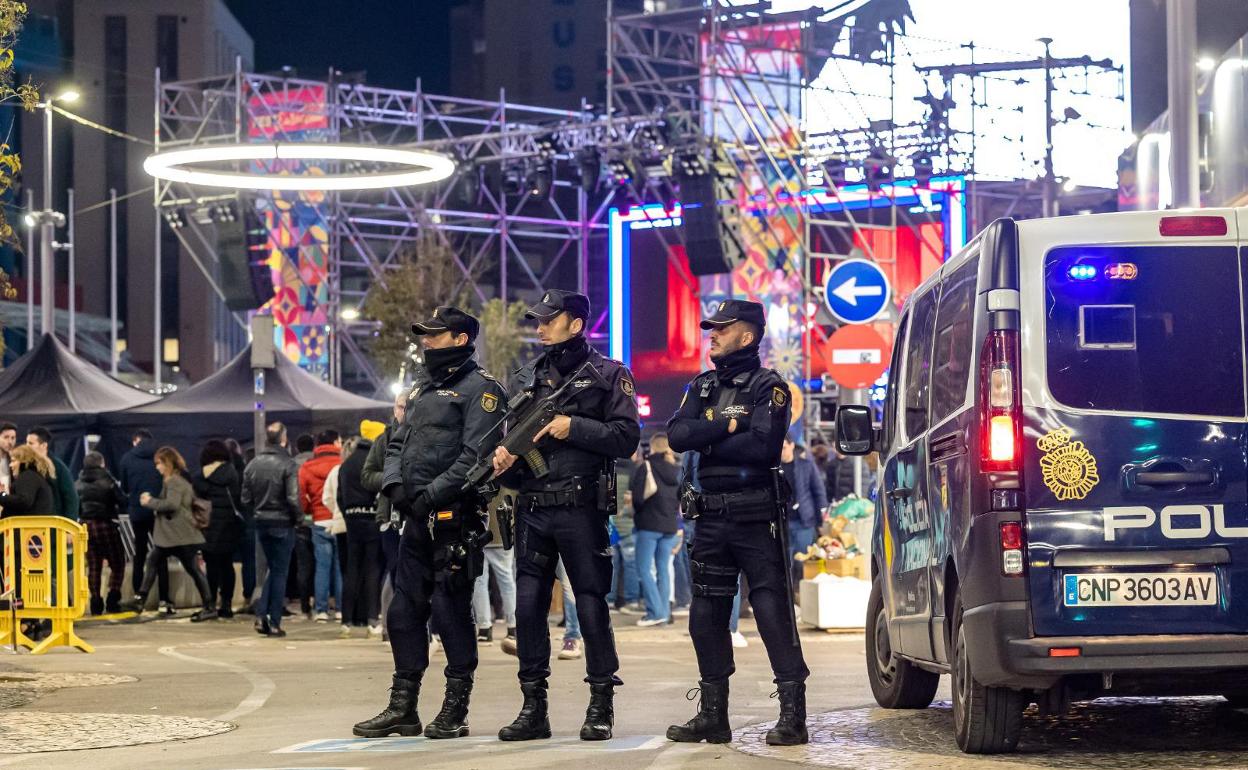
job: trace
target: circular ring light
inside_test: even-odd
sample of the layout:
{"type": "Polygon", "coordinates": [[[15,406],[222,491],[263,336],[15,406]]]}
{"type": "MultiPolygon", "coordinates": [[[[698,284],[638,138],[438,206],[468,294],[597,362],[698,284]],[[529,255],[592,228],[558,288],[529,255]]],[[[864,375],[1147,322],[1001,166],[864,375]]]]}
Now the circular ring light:
{"type": "Polygon", "coordinates": [[[285,144],[253,144],[204,146],[159,153],[146,158],[143,167],[148,174],[158,179],[203,186],[258,190],[315,191],[381,189],[434,183],[452,176],[455,168],[454,162],[447,156],[430,151],[343,144],[289,143],[285,144]],[[327,162],[338,161],[377,162],[409,167],[401,170],[373,173],[354,173],[311,175],[290,175],[264,172],[246,173],[194,169],[193,165],[245,160],[250,161],[294,160],[327,162]]]}

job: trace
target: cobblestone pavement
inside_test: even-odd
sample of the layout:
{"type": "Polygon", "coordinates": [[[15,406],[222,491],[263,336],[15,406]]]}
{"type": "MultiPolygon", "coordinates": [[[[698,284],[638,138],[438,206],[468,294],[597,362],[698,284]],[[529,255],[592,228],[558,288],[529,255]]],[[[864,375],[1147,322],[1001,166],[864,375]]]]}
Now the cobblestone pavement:
{"type": "Polygon", "coordinates": [[[1032,710],[1027,715],[1018,753],[984,758],[962,754],[954,742],[952,715],[948,701],[920,711],[888,711],[876,708],[843,709],[810,716],[811,744],[799,747],[769,747],[764,736],[773,723],[751,725],[737,732],[732,746],[749,755],[823,767],[881,770],[922,767],[926,770],[997,768],[1095,768],[1105,770],[1164,767],[1168,770],[1191,770],[1214,767],[1248,767],[1248,712],[1232,710],[1221,698],[1176,698],[1168,699],[1106,699],[1075,705],[1065,718],[1042,718],[1032,710]]]}
{"type": "Polygon", "coordinates": [[[233,730],[236,726],[227,722],[187,717],[125,714],[39,712],[35,711],[17,711],[0,714],[0,735],[5,753],[15,754],[107,748],[200,738],[233,730]]]}

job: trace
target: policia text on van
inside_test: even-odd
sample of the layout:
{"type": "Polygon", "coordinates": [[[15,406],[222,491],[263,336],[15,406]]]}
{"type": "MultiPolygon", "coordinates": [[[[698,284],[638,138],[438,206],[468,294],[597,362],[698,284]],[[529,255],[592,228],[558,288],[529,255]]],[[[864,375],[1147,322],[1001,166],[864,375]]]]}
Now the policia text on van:
{"type": "Polygon", "coordinates": [[[1220,694],[1248,706],[1248,600],[1230,589],[1248,578],[1248,442],[1244,357],[1247,209],[1180,213],[1144,212],[992,224],[912,295],[900,318],[882,428],[874,429],[866,408],[846,406],[838,413],[838,444],[843,453],[881,455],[880,493],[872,549],[873,588],[866,625],[869,678],[878,703],[888,708],[921,708],[931,703],[941,673],[952,674],[956,743],[967,752],[1000,752],[1017,747],[1028,702],[1057,714],[1071,701],[1105,694],[1220,694]]]}

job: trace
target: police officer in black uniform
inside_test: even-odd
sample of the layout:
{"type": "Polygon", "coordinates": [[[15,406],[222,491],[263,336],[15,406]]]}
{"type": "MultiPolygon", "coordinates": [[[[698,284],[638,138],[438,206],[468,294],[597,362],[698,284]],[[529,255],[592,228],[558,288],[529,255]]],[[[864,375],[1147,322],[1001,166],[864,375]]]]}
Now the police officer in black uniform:
{"type": "Polygon", "coordinates": [[[770,745],[807,743],[805,681],[809,674],[796,634],[792,600],[786,580],[789,558],[782,546],[783,521],[777,519],[788,495],[778,474],[783,441],[790,422],[789,390],[783,378],[773,370],[761,368],[759,349],[765,327],[764,307],[752,301],[726,300],[700,326],[710,330],[710,353],[715,369],[695,377],[667,428],[673,450],[699,452],[697,476],[701,492],[687,499],[698,522],[691,547],[693,594],[689,626],[699,666],[701,697],[698,714],[686,724],[669,726],[667,737],[672,741],[725,743],[731,740],[728,710],[729,679],[735,670],[729,624],[740,569],[745,571],[750,589],[750,602],[774,672],[780,699],[780,719],[766,737],[770,745]]]}
{"type": "Polygon", "coordinates": [[[631,456],[639,443],[640,429],[632,375],[621,363],[604,357],[590,346],[585,336],[590,308],[586,295],[549,289],[525,317],[538,320],[538,333],[546,352],[517,373],[518,387],[535,389],[535,396],[541,398],[568,381],[572,382],[553,421],[542,430],[539,446],[550,472],[537,479],[528,466],[499,446],[493,463],[505,486],[518,489],[516,534],[517,582],[517,636],[523,706],[515,721],[500,731],[499,738],[508,741],[550,738],[547,686],[551,650],[547,620],[557,563],[562,558],[573,591],[586,649],[586,667],[592,696],[580,734],[582,740],[606,740],[612,736],[614,687],[623,684],[616,675],[619,665],[605,597],[611,585],[613,565],[607,525],[615,504],[614,460],[631,456]]]}
{"type": "Polygon", "coordinates": [[[445,699],[439,715],[422,730],[429,738],[453,738],[469,734],[466,718],[478,657],[471,603],[474,582],[484,566],[481,550],[489,536],[475,495],[461,493],[468,472],[478,459],[478,451],[490,452],[500,436],[499,422],[508,404],[504,388],[472,359],[479,321],[456,307],[439,306],[430,319],[413,325],[413,333],[422,337],[426,374],[408,398],[404,421],[393,433],[386,455],[383,490],[403,519],[400,548],[394,579],[394,597],[386,617],[395,665],[389,705],[379,715],[355,725],[354,733],[363,737],[422,734],[417,704],[421,680],[429,661],[428,620],[434,615],[447,655],[445,699]]]}

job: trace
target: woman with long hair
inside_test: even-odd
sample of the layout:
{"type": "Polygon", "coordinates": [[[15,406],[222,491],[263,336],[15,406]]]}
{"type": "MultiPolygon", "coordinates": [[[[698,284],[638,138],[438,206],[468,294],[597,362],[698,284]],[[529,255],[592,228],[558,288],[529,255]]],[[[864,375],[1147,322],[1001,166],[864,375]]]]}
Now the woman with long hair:
{"type": "Polygon", "coordinates": [[[0,493],[0,516],[6,517],[21,515],[55,515],[53,494],[51,484],[55,477],[55,468],[49,459],[40,455],[28,445],[14,447],[10,455],[10,464],[13,481],[10,493],[0,493]]]}
{"type": "Polygon", "coordinates": [[[650,455],[634,473],[629,486],[634,508],[636,558],[646,613],[636,624],[644,627],[671,623],[671,565],[678,538],[679,497],[677,487],[680,468],[678,458],[672,451],[666,435],[659,432],[650,439],[650,455]]]}
{"type": "Polygon", "coordinates": [[[209,501],[212,507],[208,526],[203,532],[205,543],[202,550],[207,571],[210,601],[214,604],[219,603],[218,616],[227,619],[233,617],[232,603],[235,591],[234,553],[242,533],[241,494],[241,478],[232,461],[232,454],[225,442],[216,439],[206,442],[200,453],[201,470],[191,481],[196,496],[209,501]]]}
{"type": "Polygon", "coordinates": [[[142,584],[134,600],[136,613],[142,611],[156,576],[156,564],[170,557],[177,557],[186,572],[195,582],[203,603],[203,609],[193,614],[191,620],[197,622],[217,618],[217,612],[213,606],[207,581],[196,562],[197,552],[206,540],[195,524],[192,509],[194,494],[191,483],[186,478],[187,466],[181,455],[173,447],[163,446],[154,454],[154,463],[163,480],[160,497],[144,493],[140,497],[140,505],[156,512],[156,521],[153,536],[154,547],[149,554],[142,584]]]}

